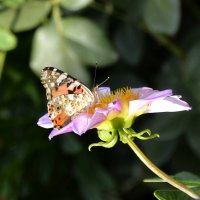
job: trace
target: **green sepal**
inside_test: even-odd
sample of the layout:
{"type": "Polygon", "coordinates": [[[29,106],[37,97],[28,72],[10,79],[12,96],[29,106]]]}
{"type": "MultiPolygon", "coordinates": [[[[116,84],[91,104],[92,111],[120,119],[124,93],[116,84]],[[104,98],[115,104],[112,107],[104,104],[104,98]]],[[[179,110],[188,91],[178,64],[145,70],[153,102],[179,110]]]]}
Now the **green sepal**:
{"type": "Polygon", "coordinates": [[[100,146],[106,148],[112,148],[116,143],[118,139],[118,137],[117,130],[112,129],[111,131],[103,130],[98,130],[98,137],[103,141],[97,142],[99,143],[94,143],[89,145],[88,150],[91,151],[91,148],[97,146],[95,147],[100,146]]]}
{"type": "Polygon", "coordinates": [[[127,137],[132,139],[137,138],[141,140],[146,140],[153,139],[160,136],[158,135],[160,134],[154,133],[153,135],[150,129],[146,129],[138,133],[133,130],[134,129],[128,128],[124,128],[120,130],[119,131],[120,141],[122,141],[122,143],[126,144],[127,142],[127,137]]]}

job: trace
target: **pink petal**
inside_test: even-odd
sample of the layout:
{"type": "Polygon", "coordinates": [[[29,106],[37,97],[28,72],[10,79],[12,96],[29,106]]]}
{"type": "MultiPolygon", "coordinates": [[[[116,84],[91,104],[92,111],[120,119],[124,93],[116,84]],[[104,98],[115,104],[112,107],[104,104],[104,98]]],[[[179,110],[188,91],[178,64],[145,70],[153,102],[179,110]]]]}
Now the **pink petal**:
{"type": "Polygon", "coordinates": [[[55,136],[66,133],[71,132],[73,131],[72,126],[72,122],[71,122],[64,127],[58,130],[59,129],[53,129],[49,135],[49,140],[50,140],[55,136]]]}
{"type": "Polygon", "coordinates": [[[99,87],[97,91],[98,93],[98,95],[107,94],[109,95],[110,93],[110,88],[108,87],[99,87]]]}
{"type": "Polygon", "coordinates": [[[49,118],[48,113],[44,115],[40,118],[39,119],[37,123],[37,125],[38,125],[44,128],[53,128],[53,125],[50,119],[49,118]]]}
{"type": "Polygon", "coordinates": [[[174,112],[191,110],[191,107],[184,101],[180,100],[180,97],[178,96],[170,96],[172,97],[167,97],[163,99],[158,99],[152,102],[146,111],[146,113],[150,113],[165,112],[174,112]]]}
{"type": "Polygon", "coordinates": [[[141,87],[143,88],[133,88],[134,93],[135,92],[138,92],[139,94],[139,99],[152,99],[165,97],[173,95],[172,94],[172,90],[170,89],[164,90],[162,91],[154,90],[151,88],[145,87],[141,87]]]}

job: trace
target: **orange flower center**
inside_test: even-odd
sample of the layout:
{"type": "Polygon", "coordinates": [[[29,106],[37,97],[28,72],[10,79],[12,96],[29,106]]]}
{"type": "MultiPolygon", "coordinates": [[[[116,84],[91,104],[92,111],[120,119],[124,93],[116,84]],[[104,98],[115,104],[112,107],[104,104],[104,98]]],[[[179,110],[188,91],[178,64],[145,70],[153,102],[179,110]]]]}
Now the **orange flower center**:
{"type": "Polygon", "coordinates": [[[96,108],[108,109],[107,108],[109,103],[110,103],[116,100],[119,100],[122,106],[128,106],[129,101],[135,100],[139,98],[139,94],[138,92],[134,92],[132,89],[127,87],[128,88],[121,88],[111,92],[111,94],[106,93],[101,95],[97,97],[97,101],[89,107],[88,112],[90,114],[94,114],[96,108]]]}

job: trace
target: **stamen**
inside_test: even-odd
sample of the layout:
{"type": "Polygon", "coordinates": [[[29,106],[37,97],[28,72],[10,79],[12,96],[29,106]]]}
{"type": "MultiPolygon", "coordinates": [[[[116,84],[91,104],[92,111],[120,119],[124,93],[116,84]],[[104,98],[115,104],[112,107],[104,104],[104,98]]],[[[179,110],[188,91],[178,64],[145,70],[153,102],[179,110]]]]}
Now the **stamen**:
{"type": "Polygon", "coordinates": [[[128,104],[129,102],[130,101],[135,100],[139,98],[139,94],[138,92],[134,92],[131,88],[126,87],[122,87],[124,88],[121,88],[111,92],[111,94],[106,94],[108,93],[102,94],[100,95],[98,99],[99,99],[97,103],[93,104],[88,110],[89,115],[94,113],[96,108],[108,109],[107,108],[108,104],[116,100],[117,99],[123,104],[128,104]]]}

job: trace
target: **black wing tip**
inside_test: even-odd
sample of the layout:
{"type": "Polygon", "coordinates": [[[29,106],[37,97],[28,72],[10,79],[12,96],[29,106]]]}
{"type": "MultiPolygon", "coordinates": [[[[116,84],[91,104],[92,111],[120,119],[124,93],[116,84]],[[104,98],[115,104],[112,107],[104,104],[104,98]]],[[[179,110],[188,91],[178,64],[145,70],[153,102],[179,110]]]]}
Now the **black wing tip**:
{"type": "Polygon", "coordinates": [[[57,68],[52,66],[47,66],[49,67],[45,67],[41,70],[44,71],[48,71],[46,70],[55,71],[61,73],[63,73],[63,71],[57,68]]]}

